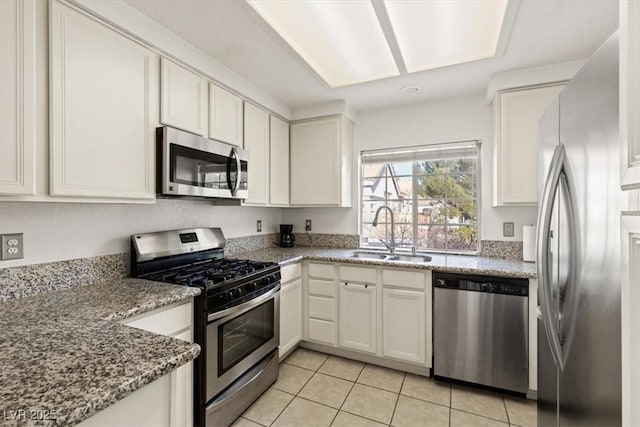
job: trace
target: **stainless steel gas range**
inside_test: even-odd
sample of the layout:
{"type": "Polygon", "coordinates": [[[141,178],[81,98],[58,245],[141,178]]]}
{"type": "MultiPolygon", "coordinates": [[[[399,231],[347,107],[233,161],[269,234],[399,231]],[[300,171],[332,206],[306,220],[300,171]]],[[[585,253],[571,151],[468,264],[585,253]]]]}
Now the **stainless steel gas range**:
{"type": "Polygon", "coordinates": [[[197,426],[228,426],[263,392],[278,378],[280,270],[279,264],[224,258],[225,239],[220,228],[197,228],[135,235],[131,237],[131,273],[133,277],[202,288],[202,294],[196,298],[194,312],[195,340],[201,347],[201,354],[196,360],[194,370],[194,419],[197,426]]]}

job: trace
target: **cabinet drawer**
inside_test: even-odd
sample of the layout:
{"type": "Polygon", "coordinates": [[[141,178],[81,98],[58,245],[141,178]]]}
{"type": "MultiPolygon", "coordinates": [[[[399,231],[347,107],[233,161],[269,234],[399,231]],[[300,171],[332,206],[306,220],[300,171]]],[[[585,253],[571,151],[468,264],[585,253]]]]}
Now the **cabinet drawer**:
{"type": "Polygon", "coordinates": [[[192,303],[188,302],[168,309],[164,308],[158,309],[135,318],[121,322],[128,326],[168,336],[172,335],[187,328],[191,328],[192,322],[192,303]]]}
{"type": "Polygon", "coordinates": [[[309,279],[309,293],[311,294],[331,297],[335,297],[335,283],[332,281],[321,280],[315,279],[309,279]]]}
{"type": "Polygon", "coordinates": [[[332,322],[314,319],[308,319],[309,338],[310,340],[323,342],[328,344],[335,345],[335,324],[332,322]]]}
{"type": "Polygon", "coordinates": [[[333,280],[335,276],[334,269],[334,265],[330,264],[309,263],[309,276],[312,277],[322,278],[329,279],[333,280]]]}
{"type": "Polygon", "coordinates": [[[425,290],[425,276],[424,272],[389,269],[383,269],[382,274],[382,281],[384,285],[390,285],[425,290]]]}
{"type": "Polygon", "coordinates": [[[357,267],[347,266],[340,266],[339,272],[339,276],[341,281],[352,282],[359,282],[371,284],[376,284],[376,269],[374,268],[357,267]]]}
{"type": "Polygon", "coordinates": [[[329,320],[335,320],[334,311],[334,307],[335,301],[334,299],[318,297],[310,296],[309,299],[309,317],[314,317],[318,319],[329,320]]]}
{"type": "Polygon", "coordinates": [[[300,262],[295,264],[286,266],[281,268],[281,283],[286,283],[301,276],[301,266],[300,262]]]}

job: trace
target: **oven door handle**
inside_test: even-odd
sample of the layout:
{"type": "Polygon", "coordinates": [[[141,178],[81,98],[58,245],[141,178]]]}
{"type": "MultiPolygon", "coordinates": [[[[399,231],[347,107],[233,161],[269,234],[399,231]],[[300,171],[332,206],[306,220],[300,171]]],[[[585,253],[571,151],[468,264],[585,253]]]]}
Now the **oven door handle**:
{"type": "Polygon", "coordinates": [[[255,307],[261,304],[265,301],[269,299],[276,293],[280,290],[281,286],[279,283],[277,286],[268,292],[256,298],[234,307],[210,314],[209,314],[207,318],[208,322],[211,322],[223,318],[232,314],[238,314],[247,310],[255,307]]]}

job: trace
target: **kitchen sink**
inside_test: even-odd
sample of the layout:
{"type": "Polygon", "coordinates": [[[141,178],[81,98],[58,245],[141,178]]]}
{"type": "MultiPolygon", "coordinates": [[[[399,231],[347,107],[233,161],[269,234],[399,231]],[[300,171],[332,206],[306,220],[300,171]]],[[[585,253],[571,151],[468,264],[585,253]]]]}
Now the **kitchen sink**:
{"type": "Polygon", "coordinates": [[[429,256],[413,255],[392,255],[387,258],[387,260],[392,261],[412,262],[419,263],[423,263],[430,262],[433,258],[429,256]]]}
{"type": "Polygon", "coordinates": [[[380,253],[359,252],[355,252],[348,256],[352,258],[367,259],[375,259],[384,260],[389,256],[388,254],[380,253]]]}
{"type": "Polygon", "coordinates": [[[415,255],[403,255],[369,252],[353,252],[350,256],[351,258],[366,259],[372,259],[388,261],[410,262],[417,263],[424,263],[429,262],[433,259],[429,256],[415,255]]]}

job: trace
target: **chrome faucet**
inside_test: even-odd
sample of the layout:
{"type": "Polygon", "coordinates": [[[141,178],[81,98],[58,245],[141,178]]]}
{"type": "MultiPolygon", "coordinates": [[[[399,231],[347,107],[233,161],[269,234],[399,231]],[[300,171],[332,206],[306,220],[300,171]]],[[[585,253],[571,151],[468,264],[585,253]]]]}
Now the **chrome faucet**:
{"type": "Polygon", "coordinates": [[[389,250],[391,254],[395,254],[395,233],[394,228],[395,230],[394,215],[392,209],[385,205],[383,205],[376,210],[372,224],[375,228],[378,224],[378,217],[381,210],[387,209],[391,217],[391,239],[389,244],[382,239],[378,239],[385,245],[385,247],[389,250]]]}

